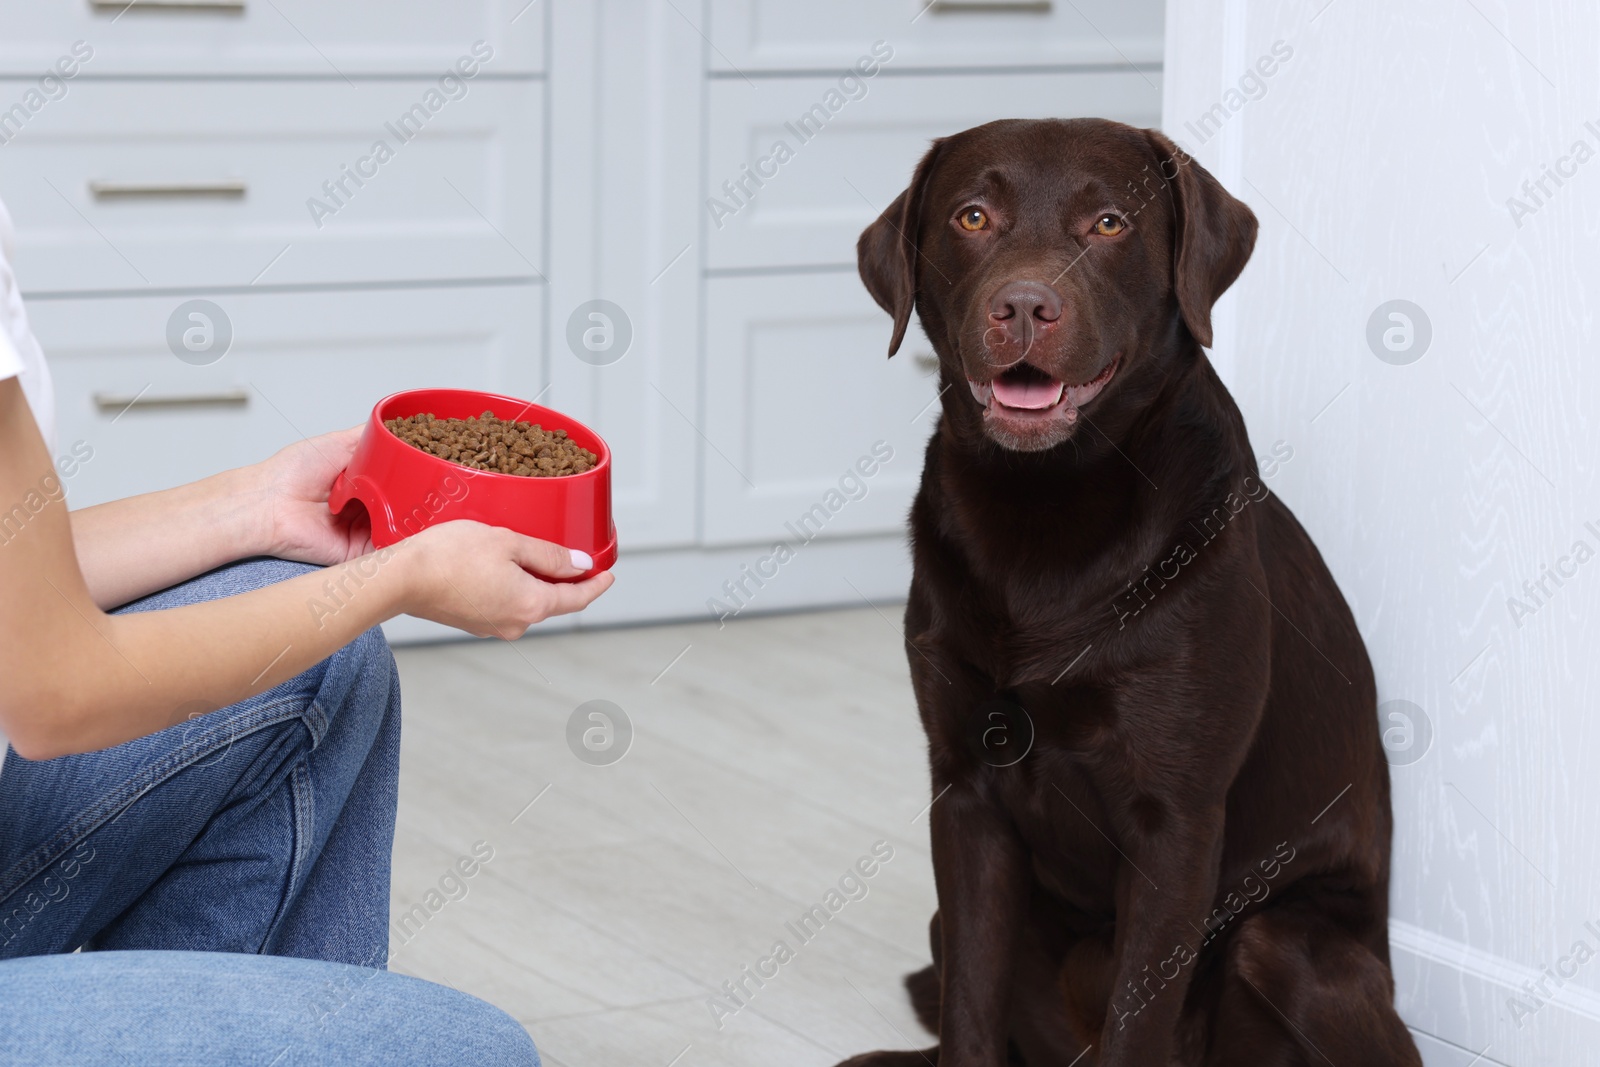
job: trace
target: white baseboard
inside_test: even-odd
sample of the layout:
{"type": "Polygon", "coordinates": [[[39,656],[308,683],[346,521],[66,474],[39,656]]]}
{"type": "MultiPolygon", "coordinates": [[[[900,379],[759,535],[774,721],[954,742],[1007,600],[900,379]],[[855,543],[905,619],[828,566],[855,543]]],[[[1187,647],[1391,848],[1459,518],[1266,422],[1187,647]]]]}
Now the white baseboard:
{"type": "MultiPolygon", "coordinates": [[[[616,586],[580,616],[552,619],[529,633],[557,632],[578,627],[612,626],[685,620],[715,620],[716,615],[706,601],[716,599],[729,606],[745,605],[738,617],[779,611],[863,605],[863,597],[875,603],[904,601],[910,582],[910,558],[905,536],[819,539],[801,547],[782,566],[759,564],[771,546],[758,545],[624,552],[615,567],[616,586]],[[743,583],[744,591],[737,600],[724,589],[727,582],[743,583]],[[768,579],[755,572],[759,568],[775,573],[768,579]]],[[[468,639],[464,633],[424,620],[403,615],[383,625],[390,642],[397,645],[468,639]]]]}
{"type": "Polygon", "coordinates": [[[1409,1027],[1422,1058],[1423,1067],[1509,1067],[1505,1063],[1479,1051],[1466,1049],[1415,1028],[1409,1027]]]}
{"type": "MultiPolygon", "coordinates": [[[[1405,922],[1390,921],[1391,950],[1400,1014],[1413,1029],[1438,1039],[1428,1066],[1455,1064],[1445,1045],[1469,1052],[1463,1066],[1481,1052],[1478,1065],[1502,1064],[1506,1067],[1600,1064],[1600,993],[1569,982],[1558,988],[1538,969],[1515,963],[1405,922]],[[1552,996],[1535,998],[1524,990],[1525,984],[1545,979],[1552,996]],[[1535,1011],[1516,1019],[1508,1003],[1513,997],[1535,1011]]],[[[1600,959],[1587,964],[1577,978],[1590,981],[1600,978],[1600,959]]],[[[1586,936],[1592,949],[1600,949],[1595,937],[1586,936]]]]}

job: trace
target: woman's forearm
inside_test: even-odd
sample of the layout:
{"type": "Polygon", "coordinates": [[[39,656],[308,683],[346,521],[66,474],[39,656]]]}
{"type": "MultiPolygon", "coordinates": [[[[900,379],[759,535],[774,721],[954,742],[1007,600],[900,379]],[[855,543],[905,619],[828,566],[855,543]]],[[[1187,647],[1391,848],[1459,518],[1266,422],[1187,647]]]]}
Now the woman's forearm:
{"type": "MultiPolygon", "coordinates": [[[[367,629],[403,609],[407,580],[393,561],[405,548],[401,546],[236,596],[174,609],[107,616],[87,607],[69,613],[45,611],[43,623],[55,631],[32,642],[47,658],[24,671],[8,672],[6,727],[17,750],[27,758],[40,759],[116,745],[259,693],[315,665],[367,629]]],[[[36,602],[76,598],[40,571],[20,591],[36,602]]]]}
{"type": "Polygon", "coordinates": [[[24,758],[41,759],[115,745],[259,694],[313,666],[376,624],[408,610],[480,636],[520,637],[530,624],[556,614],[580,610],[612,584],[605,573],[574,584],[551,585],[534,578],[534,572],[570,579],[588,567],[565,548],[471,522],[449,522],[389,548],[250,592],[178,608],[107,616],[93,604],[76,572],[63,511],[51,504],[21,536],[0,550],[0,585],[30,610],[0,614],[0,725],[24,758]]]}
{"type": "Polygon", "coordinates": [[[93,601],[104,610],[171,586],[232,561],[267,552],[259,490],[249,468],[228,472],[170,490],[137,496],[70,512],[72,534],[79,565],[93,601]]]}

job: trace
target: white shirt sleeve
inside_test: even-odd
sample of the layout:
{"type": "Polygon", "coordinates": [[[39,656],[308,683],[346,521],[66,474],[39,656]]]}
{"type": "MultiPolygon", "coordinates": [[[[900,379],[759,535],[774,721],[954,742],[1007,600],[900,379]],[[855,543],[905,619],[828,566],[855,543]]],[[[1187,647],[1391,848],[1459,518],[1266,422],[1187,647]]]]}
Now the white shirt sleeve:
{"type": "Polygon", "coordinates": [[[19,287],[11,266],[14,238],[12,223],[4,204],[0,201],[0,379],[18,377],[47,446],[53,453],[55,449],[55,421],[53,384],[42,351],[29,326],[19,287]]]}
{"type": "Polygon", "coordinates": [[[22,375],[24,369],[21,359],[9,337],[5,331],[0,331],[0,380],[22,375]]]}

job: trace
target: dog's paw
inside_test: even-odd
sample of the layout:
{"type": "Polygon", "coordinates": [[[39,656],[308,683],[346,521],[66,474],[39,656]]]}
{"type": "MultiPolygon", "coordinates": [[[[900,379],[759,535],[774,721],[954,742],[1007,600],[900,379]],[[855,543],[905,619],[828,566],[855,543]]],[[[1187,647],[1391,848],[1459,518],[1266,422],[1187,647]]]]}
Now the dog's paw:
{"type": "Polygon", "coordinates": [[[927,1050],[893,1051],[884,1051],[867,1053],[853,1057],[837,1065],[837,1067],[937,1067],[939,1050],[936,1046],[927,1050]]]}

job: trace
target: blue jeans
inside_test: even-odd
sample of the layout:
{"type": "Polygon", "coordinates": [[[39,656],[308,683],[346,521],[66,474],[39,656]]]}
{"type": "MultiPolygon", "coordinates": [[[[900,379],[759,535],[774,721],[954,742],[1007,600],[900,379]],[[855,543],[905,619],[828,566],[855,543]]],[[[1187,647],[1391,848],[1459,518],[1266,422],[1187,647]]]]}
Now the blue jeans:
{"type": "MultiPolygon", "coordinates": [[[[397,801],[400,696],[395,664],[380,631],[375,628],[310,670],[256,697],[110,749],[34,763],[9,752],[0,775],[0,962],[0,994],[0,1063],[17,1062],[182,1062],[183,1048],[216,1063],[240,1059],[270,1063],[282,1046],[321,1058],[327,1042],[360,1033],[378,1062],[413,1064],[423,1036],[447,1025],[429,1012],[478,1020],[476,1032],[501,1035],[499,1063],[537,1064],[530,1040],[514,1022],[473,998],[384,972],[388,951],[389,868],[397,801]],[[352,974],[373,1012],[330,1011],[311,990],[349,986],[352,974]],[[126,1030],[95,1056],[81,1042],[103,1010],[126,1030]]],[[[233,564],[119,609],[130,613],[228,597],[315,569],[274,559],[233,564]]]]}
{"type": "Polygon", "coordinates": [[[218,953],[133,951],[33,957],[0,963],[0,1065],[7,1067],[112,1067],[221,1067],[225,1065],[379,1067],[456,1064],[495,1067],[539,1067],[530,1037],[513,1019],[482,1001],[447,988],[391,972],[311,960],[218,953]]]}

